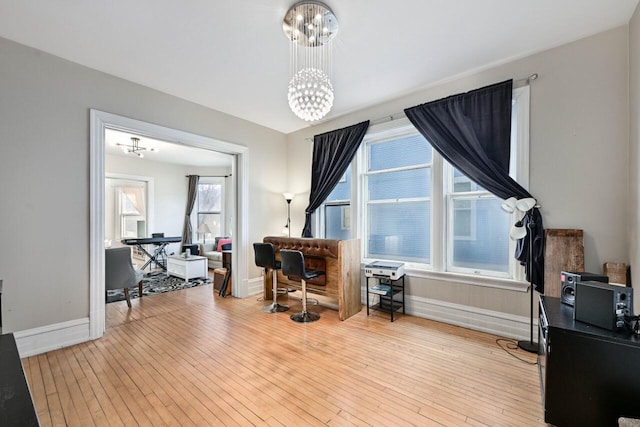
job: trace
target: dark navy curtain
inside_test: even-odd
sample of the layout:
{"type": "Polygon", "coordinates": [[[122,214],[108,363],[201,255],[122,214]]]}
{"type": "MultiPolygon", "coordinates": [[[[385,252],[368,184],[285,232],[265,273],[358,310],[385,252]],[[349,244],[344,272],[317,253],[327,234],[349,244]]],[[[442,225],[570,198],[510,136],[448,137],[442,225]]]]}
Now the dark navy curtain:
{"type": "Polygon", "coordinates": [[[512,80],[409,108],[405,110],[408,118],[421,133],[443,157],[465,175],[484,188],[502,199],[532,197],[529,193],[509,176],[510,141],[511,133],[512,80]]]}
{"type": "MultiPolygon", "coordinates": [[[[532,197],[527,191],[509,176],[510,141],[511,135],[512,80],[503,82],[406,109],[405,113],[410,121],[441,155],[452,165],[469,178],[493,194],[503,199],[511,197],[521,198],[532,197]]],[[[544,288],[543,279],[542,239],[534,239],[534,254],[539,253],[540,257],[534,257],[533,264],[529,266],[528,249],[523,252],[522,247],[528,247],[529,232],[526,237],[517,242],[520,249],[515,255],[526,268],[528,278],[532,280],[538,291],[543,292],[544,288]],[[521,259],[525,254],[527,259],[521,259]]],[[[527,214],[527,221],[541,228],[534,230],[534,236],[542,232],[542,219],[536,207],[527,214]]]]}
{"type": "Polygon", "coordinates": [[[311,226],[311,215],[326,199],[333,190],[347,169],[363,139],[369,126],[369,120],[361,123],[337,130],[314,136],[311,185],[309,204],[305,211],[305,223],[302,233],[302,237],[312,237],[311,226]]]}

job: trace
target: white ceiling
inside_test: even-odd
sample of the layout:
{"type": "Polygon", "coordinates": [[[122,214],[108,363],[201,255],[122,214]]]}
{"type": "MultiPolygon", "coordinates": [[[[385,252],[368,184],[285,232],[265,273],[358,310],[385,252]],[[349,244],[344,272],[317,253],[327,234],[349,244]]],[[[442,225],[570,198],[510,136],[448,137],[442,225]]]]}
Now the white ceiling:
{"type": "MultiPolygon", "coordinates": [[[[0,36],[93,68],[286,133],[308,126],[289,111],[286,96],[289,77],[288,40],[282,30],[282,18],[295,0],[120,0],[98,1],[74,0],[0,0],[0,36]]],[[[325,0],[336,16],[340,27],[335,39],[333,81],[335,102],[328,119],[403,95],[446,78],[539,51],[628,23],[639,0],[394,0],[325,0]]]]}
{"type": "Polygon", "coordinates": [[[105,153],[111,155],[127,157],[144,161],[153,161],[191,166],[212,167],[220,167],[231,168],[233,156],[227,154],[159,140],[107,128],[105,131],[105,153]],[[139,137],[139,147],[143,147],[147,149],[141,152],[144,158],[138,158],[135,154],[123,152],[126,147],[116,145],[119,144],[132,145],[131,137],[139,137]]]}

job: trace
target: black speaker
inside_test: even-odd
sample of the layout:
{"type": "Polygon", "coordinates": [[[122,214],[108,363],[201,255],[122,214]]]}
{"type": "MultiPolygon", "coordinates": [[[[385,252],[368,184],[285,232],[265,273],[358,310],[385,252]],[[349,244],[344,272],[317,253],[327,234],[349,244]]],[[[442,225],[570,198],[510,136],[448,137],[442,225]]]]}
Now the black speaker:
{"type": "Polygon", "coordinates": [[[600,275],[587,272],[569,272],[561,271],[561,302],[574,307],[575,299],[575,283],[581,281],[596,281],[606,283],[610,282],[608,276],[600,275]]]}
{"type": "Polygon", "coordinates": [[[576,283],[575,294],[574,319],[578,321],[586,323],[606,329],[611,330],[621,329],[625,327],[625,317],[633,316],[633,288],[602,283],[598,281],[580,281],[576,283]]]}

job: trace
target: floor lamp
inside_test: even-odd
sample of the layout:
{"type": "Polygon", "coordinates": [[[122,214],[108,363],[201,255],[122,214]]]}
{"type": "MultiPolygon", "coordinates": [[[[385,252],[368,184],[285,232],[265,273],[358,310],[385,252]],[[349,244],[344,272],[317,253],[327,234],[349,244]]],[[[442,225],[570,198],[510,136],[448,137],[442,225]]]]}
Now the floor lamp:
{"type": "Polygon", "coordinates": [[[291,225],[290,216],[290,208],[291,202],[295,195],[294,193],[283,193],[284,198],[287,202],[287,221],[285,226],[283,232],[288,233],[288,237],[291,237],[291,230],[290,223],[291,225]]]}
{"type": "Polygon", "coordinates": [[[538,343],[534,341],[533,334],[534,287],[533,286],[533,234],[535,230],[535,225],[532,220],[533,219],[532,212],[533,208],[537,206],[536,200],[532,198],[524,198],[517,201],[513,196],[502,203],[502,209],[507,212],[512,213],[516,210],[523,212],[530,217],[527,223],[528,230],[525,229],[522,219],[515,223],[510,232],[510,238],[513,240],[519,240],[529,234],[529,249],[528,253],[530,306],[530,340],[521,340],[517,342],[518,347],[525,351],[533,353],[538,353],[539,349],[538,343]]]}
{"type": "Polygon", "coordinates": [[[207,244],[206,243],[206,234],[209,233],[210,235],[211,231],[207,224],[205,223],[201,223],[198,228],[196,232],[203,235],[203,243],[207,244]]]}

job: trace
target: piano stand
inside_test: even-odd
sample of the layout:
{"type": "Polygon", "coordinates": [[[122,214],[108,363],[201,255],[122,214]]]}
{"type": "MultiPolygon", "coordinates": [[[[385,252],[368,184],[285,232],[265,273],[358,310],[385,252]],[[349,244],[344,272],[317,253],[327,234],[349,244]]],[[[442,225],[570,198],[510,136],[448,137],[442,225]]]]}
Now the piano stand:
{"type": "Polygon", "coordinates": [[[168,244],[173,243],[178,243],[181,241],[181,237],[153,237],[149,238],[130,238],[122,239],[121,242],[126,245],[136,245],[140,251],[141,251],[150,259],[142,266],[141,270],[143,270],[152,263],[154,263],[164,271],[167,270],[166,264],[167,254],[165,249],[168,244]],[[148,245],[152,243],[155,247],[152,255],[145,249],[143,245],[148,245]]]}
{"type": "Polygon", "coordinates": [[[137,247],[146,254],[149,258],[146,263],[142,266],[141,270],[144,270],[148,266],[153,263],[158,267],[162,268],[163,272],[167,270],[166,266],[166,262],[167,254],[165,248],[169,243],[159,243],[155,248],[153,254],[149,253],[141,244],[137,244],[137,247]]]}

